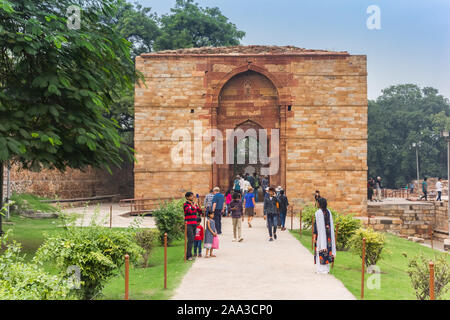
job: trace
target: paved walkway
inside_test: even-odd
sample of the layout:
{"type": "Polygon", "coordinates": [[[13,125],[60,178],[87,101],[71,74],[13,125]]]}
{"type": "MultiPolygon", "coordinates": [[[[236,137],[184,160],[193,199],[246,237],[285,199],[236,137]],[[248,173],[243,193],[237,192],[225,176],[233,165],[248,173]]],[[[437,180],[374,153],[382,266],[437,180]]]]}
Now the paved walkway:
{"type": "Polygon", "coordinates": [[[156,227],[153,217],[145,216],[147,217],[132,217],[125,214],[131,210],[127,207],[121,207],[116,203],[103,203],[99,204],[95,204],[83,207],[69,208],[65,208],[64,211],[70,213],[75,213],[79,216],[76,222],[77,225],[82,226],[89,226],[93,218],[98,223],[105,226],[110,226],[110,206],[112,206],[112,227],[114,228],[118,227],[125,228],[129,227],[135,220],[139,221],[141,227],[150,228],[156,227]]]}
{"type": "MultiPolygon", "coordinates": [[[[252,222],[253,228],[249,229],[245,221],[243,225],[243,242],[232,242],[232,226],[230,218],[223,218],[223,233],[220,237],[220,249],[215,251],[217,258],[198,258],[184,278],[172,299],[198,300],[220,300],[224,299],[241,300],[316,300],[355,299],[353,295],[344,287],[342,283],[331,275],[322,275],[316,274],[312,255],[287,231],[278,231],[278,240],[269,243],[265,221],[261,218],[257,218],[252,222]]],[[[290,219],[287,224],[290,228],[290,219]]]]}

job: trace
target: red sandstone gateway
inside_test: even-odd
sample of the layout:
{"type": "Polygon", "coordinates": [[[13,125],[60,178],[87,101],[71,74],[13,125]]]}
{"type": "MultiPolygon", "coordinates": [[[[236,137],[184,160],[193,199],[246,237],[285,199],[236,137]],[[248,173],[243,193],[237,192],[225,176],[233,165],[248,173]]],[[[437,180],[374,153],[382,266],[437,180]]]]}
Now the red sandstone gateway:
{"type": "MultiPolygon", "coordinates": [[[[270,184],[283,186],[293,203],[309,202],[311,193],[318,188],[338,211],[366,213],[367,142],[367,85],[366,56],[320,50],[309,50],[288,46],[284,47],[264,46],[237,46],[235,47],[182,49],[143,54],[136,59],[136,67],[146,77],[146,86],[140,85],[136,86],[135,105],[135,144],[138,162],[135,167],[135,193],[147,197],[151,194],[156,200],[177,197],[190,189],[205,195],[214,185],[224,190],[231,188],[235,176],[249,171],[260,172],[266,164],[259,162],[255,164],[208,164],[203,161],[196,161],[192,164],[175,163],[171,162],[171,149],[180,142],[171,140],[173,131],[182,128],[193,130],[195,121],[201,120],[204,129],[212,128],[220,130],[225,138],[225,131],[231,129],[254,129],[279,130],[279,152],[280,170],[270,177],[270,184]]],[[[196,143],[209,144],[191,139],[192,154],[196,143]]],[[[261,137],[256,137],[259,146],[261,137]]]]}

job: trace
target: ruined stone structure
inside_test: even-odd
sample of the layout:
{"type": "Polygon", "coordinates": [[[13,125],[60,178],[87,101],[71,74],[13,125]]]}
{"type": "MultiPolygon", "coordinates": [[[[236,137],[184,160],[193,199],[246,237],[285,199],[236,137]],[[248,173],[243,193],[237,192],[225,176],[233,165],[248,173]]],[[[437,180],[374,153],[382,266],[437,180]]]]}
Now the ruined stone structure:
{"type": "MultiPolygon", "coordinates": [[[[226,129],[267,129],[270,136],[273,129],[279,129],[279,171],[270,176],[270,184],[284,187],[291,203],[311,202],[316,188],[329,200],[330,206],[343,212],[366,213],[367,143],[367,81],[366,56],[319,50],[309,50],[292,47],[249,46],[218,48],[200,48],[157,52],[142,55],[136,59],[136,69],[144,74],[146,83],[136,86],[135,103],[135,145],[138,161],[135,167],[135,197],[146,197],[158,200],[181,196],[188,190],[201,194],[207,194],[210,188],[217,185],[224,189],[230,188],[234,176],[244,168],[229,164],[209,164],[196,157],[195,147],[199,144],[205,149],[211,142],[192,138],[192,164],[174,163],[170,155],[179,142],[171,138],[176,129],[188,129],[192,134],[196,120],[201,123],[204,131],[211,128],[219,129],[225,135],[226,129]]],[[[257,163],[252,169],[259,171],[265,164],[257,163]]],[[[257,136],[258,146],[265,137],[257,136]]],[[[268,151],[273,156],[271,146],[268,151]]]]}

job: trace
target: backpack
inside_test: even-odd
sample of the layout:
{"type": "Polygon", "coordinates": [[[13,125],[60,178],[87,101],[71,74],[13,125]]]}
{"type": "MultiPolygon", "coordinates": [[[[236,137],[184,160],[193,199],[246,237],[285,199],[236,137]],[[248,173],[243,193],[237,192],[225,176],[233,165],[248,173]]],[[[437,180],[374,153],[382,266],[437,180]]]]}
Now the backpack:
{"type": "Polygon", "coordinates": [[[259,178],[255,178],[254,180],[255,180],[254,184],[255,188],[259,188],[260,184],[259,183],[259,178]]]}
{"type": "Polygon", "coordinates": [[[234,182],[234,190],[238,190],[239,192],[240,188],[240,183],[238,179],[237,178],[234,182]]]}

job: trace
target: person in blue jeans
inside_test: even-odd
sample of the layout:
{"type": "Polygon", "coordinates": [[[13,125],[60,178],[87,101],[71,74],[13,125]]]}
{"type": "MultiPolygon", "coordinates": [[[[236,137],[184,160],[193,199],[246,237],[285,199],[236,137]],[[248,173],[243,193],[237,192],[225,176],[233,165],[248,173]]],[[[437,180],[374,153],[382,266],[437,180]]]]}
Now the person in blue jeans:
{"type": "Polygon", "coordinates": [[[281,224],[281,231],[285,231],[286,230],[285,226],[285,222],[287,213],[287,208],[289,205],[288,199],[285,195],[285,194],[284,190],[280,190],[280,194],[278,197],[279,204],[279,208],[281,224]]]}
{"type": "Polygon", "coordinates": [[[276,235],[279,210],[279,203],[277,198],[275,195],[275,189],[271,186],[268,191],[268,195],[264,199],[264,219],[267,220],[267,226],[269,233],[269,241],[277,240],[277,233],[276,235]]]}
{"type": "Polygon", "coordinates": [[[221,227],[221,219],[225,209],[225,199],[224,195],[220,193],[220,188],[218,187],[213,188],[214,196],[212,202],[212,212],[214,213],[214,217],[215,225],[218,234],[222,234],[221,227]]]}

